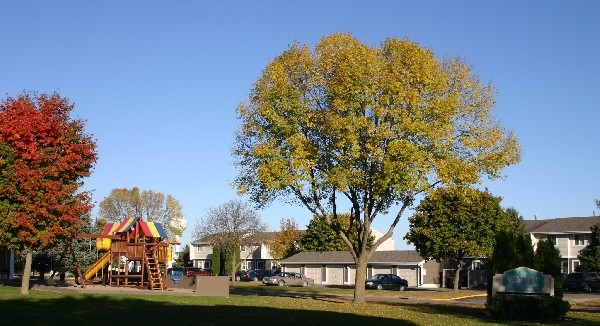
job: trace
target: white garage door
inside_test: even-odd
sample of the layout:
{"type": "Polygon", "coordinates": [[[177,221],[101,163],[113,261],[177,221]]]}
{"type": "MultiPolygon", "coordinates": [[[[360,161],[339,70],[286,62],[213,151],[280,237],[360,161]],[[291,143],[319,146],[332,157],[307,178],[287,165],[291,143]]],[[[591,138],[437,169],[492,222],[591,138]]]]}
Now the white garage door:
{"type": "Polygon", "coordinates": [[[305,268],[305,276],[309,277],[314,279],[315,284],[322,284],[321,275],[322,275],[321,270],[321,265],[306,265],[305,268]]]}
{"type": "Polygon", "coordinates": [[[285,272],[289,272],[300,273],[301,271],[301,266],[299,265],[286,265],[285,268],[285,272]]]}
{"type": "Polygon", "coordinates": [[[326,283],[329,284],[336,285],[340,285],[344,284],[343,274],[344,272],[344,267],[342,266],[334,266],[330,267],[327,267],[327,278],[326,283]]]}
{"type": "Polygon", "coordinates": [[[355,284],[356,271],[355,267],[349,267],[348,270],[348,283],[346,284],[351,284],[351,285],[355,284]]]}
{"type": "Polygon", "coordinates": [[[372,269],[372,275],[370,276],[377,274],[392,274],[392,266],[387,266],[383,265],[381,266],[374,266],[372,269]]]}
{"type": "Polygon", "coordinates": [[[397,271],[397,275],[404,279],[408,280],[409,287],[417,287],[418,285],[417,277],[418,277],[416,268],[398,268],[397,271]]]}

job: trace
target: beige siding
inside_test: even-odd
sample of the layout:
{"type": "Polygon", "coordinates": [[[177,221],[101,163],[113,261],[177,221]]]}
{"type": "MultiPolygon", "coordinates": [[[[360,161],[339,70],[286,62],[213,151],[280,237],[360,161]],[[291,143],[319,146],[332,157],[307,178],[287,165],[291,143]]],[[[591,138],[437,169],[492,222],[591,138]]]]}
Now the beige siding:
{"type": "Polygon", "coordinates": [[[559,250],[561,254],[561,256],[565,257],[569,255],[569,237],[565,235],[558,235],[556,241],[556,246],[559,250]]]}
{"type": "Polygon", "coordinates": [[[432,287],[440,287],[442,283],[441,276],[441,269],[440,264],[434,260],[431,260],[424,263],[422,273],[423,282],[423,286],[432,287]]]}

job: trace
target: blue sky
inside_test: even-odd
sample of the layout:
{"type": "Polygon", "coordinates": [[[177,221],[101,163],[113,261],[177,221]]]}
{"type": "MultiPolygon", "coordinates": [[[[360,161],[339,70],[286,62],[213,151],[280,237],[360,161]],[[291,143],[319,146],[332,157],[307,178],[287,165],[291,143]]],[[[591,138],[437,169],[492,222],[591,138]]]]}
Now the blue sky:
{"type": "MultiPolygon", "coordinates": [[[[498,93],[495,112],[505,127],[515,132],[523,149],[522,162],[504,170],[505,180],[484,183],[492,193],[503,198],[502,206],[516,208],[526,219],[600,215],[593,199],[600,198],[598,187],[600,179],[598,142],[600,115],[600,1],[369,1],[213,1],[23,1],[0,2],[0,97],[17,96],[23,91],[58,92],[76,105],[75,115],[86,120],[87,131],[97,140],[99,159],[92,176],[86,180],[84,190],[94,190],[94,200],[99,203],[112,189],[137,187],[173,195],[180,202],[189,225],[182,239],[184,243],[191,241],[191,230],[209,207],[239,198],[229,185],[236,175],[229,150],[237,124],[235,109],[246,97],[265,65],[295,41],[313,46],[321,37],[337,32],[351,33],[368,45],[377,45],[388,37],[408,38],[434,51],[439,57],[458,56],[471,65],[483,81],[493,83],[498,93]]],[[[275,204],[258,213],[273,231],[278,231],[280,218],[294,218],[302,229],[308,224],[311,214],[304,208],[275,204]]],[[[402,238],[409,228],[406,214],[395,231],[396,249],[410,249],[402,238]]],[[[382,232],[389,227],[390,217],[379,216],[374,226],[382,232]]]]}

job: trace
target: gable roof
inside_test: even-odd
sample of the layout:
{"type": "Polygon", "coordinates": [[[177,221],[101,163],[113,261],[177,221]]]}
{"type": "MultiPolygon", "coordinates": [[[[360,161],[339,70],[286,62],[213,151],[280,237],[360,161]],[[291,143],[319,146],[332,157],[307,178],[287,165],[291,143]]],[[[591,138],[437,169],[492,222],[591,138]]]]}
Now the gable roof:
{"type": "MultiPolygon", "coordinates": [[[[273,239],[278,232],[273,232],[269,231],[267,232],[258,232],[245,236],[242,240],[243,244],[255,244],[264,243],[269,241],[273,239]]],[[[192,241],[191,244],[209,244],[218,242],[219,234],[214,234],[192,241]]],[[[306,231],[298,230],[299,234],[301,235],[306,231]]]]}
{"type": "Polygon", "coordinates": [[[600,222],[600,217],[596,216],[590,217],[577,217],[559,218],[543,220],[524,220],[527,233],[563,234],[566,233],[574,233],[578,234],[583,233],[591,233],[591,228],[600,222]]]}
{"type": "MultiPolygon", "coordinates": [[[[280,264],[355,264],[353,257],[349,251],[322,251],[318,252],[301,252],[295,255],[280,261],[280,264]]],[[[416,264],[424,261],[425,260],[416,250],[396,250],[392,251],[375,251],[368,263],[375,263],[382,264],[386,263],[398,265],[399,264],[416,264]]]]}

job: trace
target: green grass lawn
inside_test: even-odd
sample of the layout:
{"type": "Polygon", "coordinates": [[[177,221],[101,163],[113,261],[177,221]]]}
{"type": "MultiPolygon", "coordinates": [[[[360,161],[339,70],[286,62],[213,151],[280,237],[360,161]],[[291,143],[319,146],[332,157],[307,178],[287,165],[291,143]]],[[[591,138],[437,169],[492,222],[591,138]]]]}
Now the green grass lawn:
{"type": "MultiPolygon", "coordinates": [[[[228,297],[203,297],[191,295],[115,294],[65,294],[32,289],[29,295],[21,295],[18,287],[0,286],[0,324],[5,325],[190,325],[237,325],[241,324],[292,325],[496,325],[540,325],[535,323],[509,322],[498,321],[487,318],[483,307],[464,307],[437,305],[410,305],[399,303],[390,304],[378,303],[354,304],[347,300],[333,296],[312,296],[294,295],[293,292],[306,291],[318,293],[351,295],[353,290],[318,287],[304,288],[268,287],[274,291],[286,291],[293,295],[281,296],[265,295],[266,287],[258,285],[235,285],[232,289],[243,287],[254,287],[245,294],[233,294],[228,297]]],[[[566,320],[556,324],[565,325],[600,325],[600,310],[593,312],[569,312],[566,320]]],[[[443,297],[461,295],[445,291],[369,291],[368,296],[413,296],[443,297]]]]}

